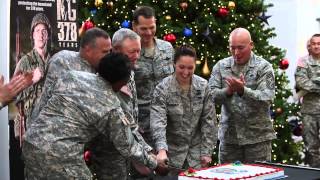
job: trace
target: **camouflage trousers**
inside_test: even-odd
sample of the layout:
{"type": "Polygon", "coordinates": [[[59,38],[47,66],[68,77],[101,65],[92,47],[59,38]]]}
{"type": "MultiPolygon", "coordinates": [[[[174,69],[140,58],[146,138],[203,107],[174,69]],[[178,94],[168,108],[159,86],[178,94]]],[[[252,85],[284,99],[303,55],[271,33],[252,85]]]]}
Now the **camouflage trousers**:
{"type": "Polygon", "coordinates": [[[76,162],[78,161],[72,162],[66,162],[66,160],[55,157],[41,151],[37,148],[28,142],[24,142],[22,150],[23,152],[23,157],[25,165],[25,179],[28,180],[91,180],[92,176],[89,170],[84,162],[76,162]]]}
{"type": "Polygon", "coordinates": [[[307,153],[306,163],[315,168],[320,168],[320,114],[302,114],[303,130],[302,136],[303,134],[303,139],[307,153]]]}
{"type": "Polygon", "coordinates": [[[220,143],[219,148],[219,163],[221,164],[228,163],[232,163],[236,161],[240,161],[243,163],[251,163],[255,161],[271,161],[271,152],[272,150],[271,141],[265,141],[258,143],[254,144],[242,145],[230,144],[220,143]]]}

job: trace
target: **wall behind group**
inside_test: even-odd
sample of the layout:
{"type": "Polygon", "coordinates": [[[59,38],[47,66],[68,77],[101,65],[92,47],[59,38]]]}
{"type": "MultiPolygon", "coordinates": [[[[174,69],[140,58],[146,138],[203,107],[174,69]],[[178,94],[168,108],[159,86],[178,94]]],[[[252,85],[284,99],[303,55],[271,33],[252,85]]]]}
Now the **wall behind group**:
{"type": "Polygon", "coordinates": [[[320,18],[320,0],[265,0],[265,3],[271,3],[275,6],[268,8],[266,15],[272,15],[268,20],[270,27],[275,27],[276,38],[270,40],[270,43],[276,46],[286,50],[286,57],[290,62],[289,68],[286,71],[290,81],[290,88],[294,89],[295,82],[294,79],[294,74],[296,67],[298,58],[307,54],[306,43],[311,36],[316,33],[320,33],[320,21],[316,19],[320,18]]]}

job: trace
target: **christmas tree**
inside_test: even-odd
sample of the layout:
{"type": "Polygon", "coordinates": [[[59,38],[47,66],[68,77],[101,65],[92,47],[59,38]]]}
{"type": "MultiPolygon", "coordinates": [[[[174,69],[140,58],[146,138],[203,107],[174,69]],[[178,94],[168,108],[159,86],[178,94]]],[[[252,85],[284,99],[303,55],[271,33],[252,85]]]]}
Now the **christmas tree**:
{"type": "Polygon", "coordinates": [[[274,28],[268,26],[268,19],[267,10],[273,4],[264,4],[263,0],[244,0],[238,1],[216,0],[151,0],[83,0],[79,2],[80,12],[79,16],[80,34],[89,26],[97,26],[104,29],[111,35],[117,30],[122,27],[131,28],[132,13],[139,5],[148,5],[154,8],[157,14],[157,37],[171,42],[173,46],[180,45],[186,43],[190,44],[196,48],[198,55],[196,74],[206,78],[210,76],[210,70],[217,61],[230,55],[228,48],[228,40],[230,32],[237,27],[243,27],[248,29],[251,33],[252,39],[255,44],[254,52],[268,60],[273,66],[276,77],[276,96],[270,111],[274,123],[274,127],[277,133],[277,139],[273,141],[272,161],[287,164],[301,164],[302,143],[297,143],[292,140],[292,130],[299,127],[287,121],[293,117],[298,117],[297,113],[299,109],[298,105],[287,102],[287,98],[292,95],[288,83],[288,79],[284,70],[288,67],[289,63],[285,58],[285,50],[270,45],[268,40],[275,37],[274,28]]]}

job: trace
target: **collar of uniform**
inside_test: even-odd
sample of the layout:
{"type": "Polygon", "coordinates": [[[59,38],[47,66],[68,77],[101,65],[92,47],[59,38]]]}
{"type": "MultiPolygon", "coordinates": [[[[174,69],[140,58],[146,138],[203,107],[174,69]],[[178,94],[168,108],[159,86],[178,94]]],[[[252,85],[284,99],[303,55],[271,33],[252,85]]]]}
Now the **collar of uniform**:
{"type": "Polygon", "coordinates": [[[83,63],[88,67],[90,67],[92,73],[96,73],[96,70],[85,58],[81,57],[79,52],[77,52],[77,57],[79,57],[82,63],[83,63]]]}
{"type": "Polygon", "coordinates": [[[307,63],[313,66],[320,66],[320,64],[319,60],[313,59],[315,58],[311,55],[309,55],[307,63]]]}
{"type": "MultiPolygon", "coordinates": [[[[201,92],[201,87],[197,86],[197,84],[195,82],[196,75],[193,74],[191,78],[192,78],[191,81],[190,88],[190,92],[193,92],[190,94],[197,95],[200,90],[201,92]]],[[[172,80],[171,82],[173,83],[172,86],[173,87],[175,88],[172,88],[172,92],[180,92],[179,84],[176,78],[176,76],[174,73],[172,76],[172,80]]]]}

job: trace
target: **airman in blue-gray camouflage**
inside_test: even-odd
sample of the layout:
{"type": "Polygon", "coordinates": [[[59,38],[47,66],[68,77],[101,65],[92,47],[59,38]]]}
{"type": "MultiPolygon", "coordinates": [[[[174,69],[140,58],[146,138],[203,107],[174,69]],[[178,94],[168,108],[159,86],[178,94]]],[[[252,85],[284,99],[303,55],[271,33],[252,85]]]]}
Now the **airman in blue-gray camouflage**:
{"type": "Polygon", "coordinates": [[[231,32],[229,39],[229,46],[232,56],[218,61],[213,67],[211,76],[209,80],[209,85],[213,93],[215,102],[221,105],[221,118],[219,122],[219,130],[218,134],[220,142],[219,151],[219,159],[220,163],[224,163],[233,162],[239,160],[243,162],[253,162],[257,160],[264,161],[271,161],[271,140],[276,138],[271,119],[270,112],[270,106],[275,94],[275,81],[273,69],[270,63],[252,52],[253,44],[249,31],[243,28],[237,28],[231,32]]]}
{"type": "Polygon", "coordinates": [[[320,168],[320,127],[320,64],[320,34],[314,34],[310,40],[310,44],[309,55],[304,57],[299,61],[295,74],[296,86],[300,91],[304,91],[303,96],[301,108],[302,119],[303,125],[303,140],[307,151],[307,155],[306,163],[310,165],[311,167],[320,168]]]}
{"type": "Polygon", "coordinates": [[[139,113],[138,116],[138,122],[141,134],[149,145],[153,146],[152,138],[150,132],[150,105],[153,91],[156,85],[164,78],[173,73],[173,55],[174,51],[172,45],[168,42],[162,40],[155,37],[156,29],[156,22],[154,9],[150,7],[146,6],[141,6],[136,9],[133,14],[133,29],[136,33],[140,35],[141,39],[141,56],[138,61],[135,70],[135,80],[137,88],[138,106],[139,113]]]}
{"type": "MultiPolygon", "coordinates": [[[[196,168],[207,167],[210,162],[213,151],[217,141],[217,128],[215,108],[211,91],[208,86],[208,81],[194,74],[196,63],[196,51],[190,46],[184,45],[177,48],[174,58],[175,69],[175,73],[164,79],[157,85],[154,91],[150,115],[150,120],[151,132],[155,142],[155,146],[158,153],[157,157],[164,165],[168,160],[169,168],[174,167],[178,169],[186,169],[190,167],[196,168]]],[[[175,172],[170,171],[170,174],[174,174],[175,172]]]]}

